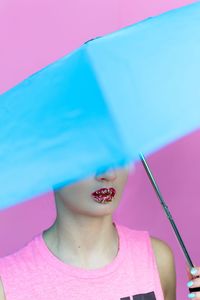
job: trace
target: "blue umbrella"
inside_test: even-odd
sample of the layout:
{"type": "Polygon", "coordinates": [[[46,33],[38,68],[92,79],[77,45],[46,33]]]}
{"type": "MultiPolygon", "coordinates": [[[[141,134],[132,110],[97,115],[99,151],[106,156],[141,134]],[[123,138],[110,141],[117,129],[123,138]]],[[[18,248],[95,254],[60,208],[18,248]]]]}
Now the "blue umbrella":
{"type": "Polygon", "coordinates": [[[200,127],[200,89],[199,85],[200,71],[200,1],[192,4],[143,21],[112,33],[86,42],[81,47],[32,75],[5,93],[1,95],[0,104],[0,210],[52,189],[70,184],[97,173],[102,172],[110,168],[122,167],[139,159],[138,153],[142,152],[146,155],[150,154],[167,144],[200,127]]]}

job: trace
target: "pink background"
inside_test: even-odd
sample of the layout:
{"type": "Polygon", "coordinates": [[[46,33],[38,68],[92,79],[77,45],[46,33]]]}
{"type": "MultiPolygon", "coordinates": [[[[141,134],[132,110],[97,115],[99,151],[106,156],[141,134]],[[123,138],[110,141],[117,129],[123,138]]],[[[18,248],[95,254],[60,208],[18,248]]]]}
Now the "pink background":
{"type": "MultiPolygon", "coordinates": [[[[196,1],[166,0],[133,0],[45,0],[0,0],[0,92],[4,92],[31,74],[66,54],[82,44],[88,39],[106,34],[125,26],[176,7],[191,3],[196,1]]],[[[198,156],[200,152],[200,132],[198,131],[157,152],[149,158],[149,162],[160,188],[181,233],[195,264],[200,265],[199,243],[199,205],[200,187],[198,173],[200,166],[200,160],[198,156]]],[[[186,298],[188,291],[186,287],[187,278],[185,268],[185,260],[164,213],[141,165],[137,164],[135,173],[131,174],[119,208],[115,214],[115,220],[132,228],[143,229],[147,230],[153,235],[163,239],[171,245],[175,255],[177,274],[177,299],[186,298]]],[[[55,217],[55,208],[52,193],[9,209],[0,213],[0,257],[15,251],[24,245],[35,235],[51,225],[55,217]]]]}

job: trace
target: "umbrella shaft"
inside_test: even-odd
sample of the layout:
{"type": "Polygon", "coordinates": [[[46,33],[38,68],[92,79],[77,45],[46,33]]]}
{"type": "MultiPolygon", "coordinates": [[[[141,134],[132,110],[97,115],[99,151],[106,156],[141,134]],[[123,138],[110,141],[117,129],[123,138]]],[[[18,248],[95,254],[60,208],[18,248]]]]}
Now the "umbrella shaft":
{"type": "Polygon", "coordinates": [[[176,225],[168,208],[162,196],[157,184],[149,167],[143,155],[141,154],[140,153],[140,157],[144,167],[155,191],[165,212],[168,218],[176,236],[178,240],[182,250],[188,263],[190,267],[191,268],[195,267],[194,266],[190,257],[183,241],[176,225]]]}

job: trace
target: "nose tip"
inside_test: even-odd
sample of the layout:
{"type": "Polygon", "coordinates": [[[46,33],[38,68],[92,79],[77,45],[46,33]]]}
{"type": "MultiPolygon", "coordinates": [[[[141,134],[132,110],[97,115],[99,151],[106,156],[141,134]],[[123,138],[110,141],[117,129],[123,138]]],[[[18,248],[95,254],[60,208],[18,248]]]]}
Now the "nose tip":
{"type": "Polygon", "coordinates": [[[116,179],[117,175],[115,170],[113,169],[108,171],[107,171],[100,174],[96,175],[96,179],[100,181],[104,180],[108,181],[112,181],[116,179]]]}

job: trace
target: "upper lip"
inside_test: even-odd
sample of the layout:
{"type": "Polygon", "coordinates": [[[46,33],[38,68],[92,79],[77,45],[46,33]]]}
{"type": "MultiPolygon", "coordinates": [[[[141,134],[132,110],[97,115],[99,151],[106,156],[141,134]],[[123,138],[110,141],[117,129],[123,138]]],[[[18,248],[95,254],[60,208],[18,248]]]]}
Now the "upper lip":
{"type": "Polygon", "coordinates": [[[116,191],[113,187],[109,187],[107,188],[102,188],[97,190],[92,193],[92,195],[97,196],[99,195],[97,194],[102,195],[112,195],[113,198],[116,193],[116,191]]]}

